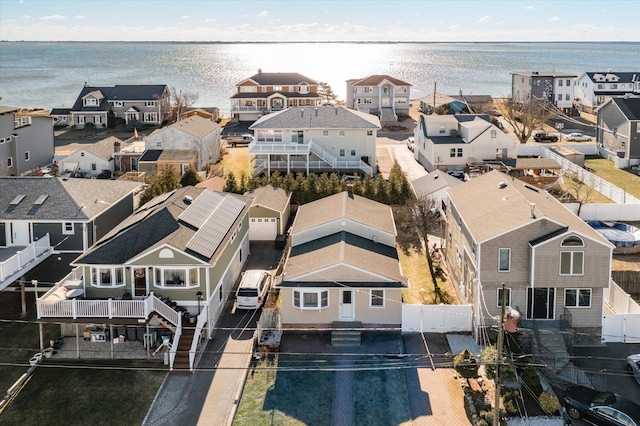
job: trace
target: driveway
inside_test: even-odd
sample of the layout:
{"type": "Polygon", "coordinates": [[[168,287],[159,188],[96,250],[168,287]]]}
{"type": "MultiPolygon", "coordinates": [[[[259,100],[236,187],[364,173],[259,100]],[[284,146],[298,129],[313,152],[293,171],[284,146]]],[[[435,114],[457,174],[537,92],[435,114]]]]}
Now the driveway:
{"type": "Polygon", "coordinates": [[[415,160],[414,154],[407,146],[407,138],[412,135],[406,134],[404,135],[397,135],[381,137],[377,137],[377,154],[378,164],[380,168],[380,172],[384,178],[388,178],[390,170],[393,165],[394,160],[398,162],[410,182],[427,174],[427,172],[422,165],[415,160]]]}

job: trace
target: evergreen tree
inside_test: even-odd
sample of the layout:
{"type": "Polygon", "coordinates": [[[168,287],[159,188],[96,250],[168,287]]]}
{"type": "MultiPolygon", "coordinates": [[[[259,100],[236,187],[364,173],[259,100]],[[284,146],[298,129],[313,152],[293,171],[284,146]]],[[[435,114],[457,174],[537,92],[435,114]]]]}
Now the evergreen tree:
{"type": "Polygon", "coordinates": [[[378,177],[375,184],[375,193],[374,200],[384,204],[389,204],[389,182],[381,177],[378,177]]]}
{"type": "Polygon", "coordinates": [[[318,82],[318,95],[320,96],[321,100],[323,106],[332,106],[337,105],[340,103],[337,98],[337,95],[333,91],[331,87],[328,83],[324,82],[318,82]]]}
{"type": "Polygon", "coordinates": [[[233,171],[229,171],[229,172],[226,177],[226,183],[224,189],[225,192],[233,193],[237,193],[239,188],[238,187],[233,171]]]}
{"type": "Polygon", "coordinates": [[[146,183],[147,185],[140,198],[140,205],[143,205],[157,196],[171,191],[180,187],[180,183],[173,167],[165,167],[162,171],[160,175],[154,174],[149,175],[146,183]]]}
{"type": "Polygon", "coordinates": [[[276,170],[272,173],[270,183],[274,188],[281,188],[282,186],[282,182],[283,178],[280,172],[276,170]]]}
{"type": "MultiPolygon", "coordinates": [[[[362,195],[367,198],[370,199],[375,199],[375,182],[371,176],[372,175],[367,174],[365,177],[363,184],[363,188],[362,195]]],[[[383,178],[378,178],[381,179],[383,178]]]]}
{"type": "Polygon", "coordinates": [[[194,186],[198,184],[201,180],[195,170],[190,167],[189,167],[182,176],[180,180],[180,184],[182,187],[189,186],[194,186]]]}
{"type": "Polygon", "coordinates": [[[239,193],[244,193],[248,191],[249,189],[249,180],[247,174],[245,170],[241,170],[240,180],[239,193]]]}
{"type": "Polygon", "coordinates": [[[330,174],[329,179],[330,194],[335,194],[343,191],[342,185],[338,175],[334,172],[330,174]]]}
{"type": "Polygon", "coordinates": [[[287,173],[284,178],[282,182],[282,189],[291,192],[293,191],[295,184],[295,179],[293,174],[291,173],[287,173]]]}

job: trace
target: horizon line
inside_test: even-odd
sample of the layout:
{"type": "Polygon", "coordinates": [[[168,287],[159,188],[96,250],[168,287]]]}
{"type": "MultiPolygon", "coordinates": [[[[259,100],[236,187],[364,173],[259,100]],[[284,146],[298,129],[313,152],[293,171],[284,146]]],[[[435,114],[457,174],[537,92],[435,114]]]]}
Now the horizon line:
{"type": "Polygon", "coordinates": [[[380,40],[376,41],[372,40],[365,41],[361,40],[326,40],[322,41],[314,40],[304,41],[276,40],[272,41],[212,40],[202,41],[204,40],[14,40],[2,39],[0,42],[19,43],[123,43],[153,43],[216,44],[324,44],[336,43],[345,44],[351,43],[356,44],[454,44],[458,43],[467,44],[484,44],[507,43],[582,43],[602,44],[609,43],[640,43],[640,40],[583,41],[573,40],[537,41],[530,41],[516,40],[506,41],[502,40],[486,41],[425,41],[415,40],[411,41],[403,40],[380,40]]]}

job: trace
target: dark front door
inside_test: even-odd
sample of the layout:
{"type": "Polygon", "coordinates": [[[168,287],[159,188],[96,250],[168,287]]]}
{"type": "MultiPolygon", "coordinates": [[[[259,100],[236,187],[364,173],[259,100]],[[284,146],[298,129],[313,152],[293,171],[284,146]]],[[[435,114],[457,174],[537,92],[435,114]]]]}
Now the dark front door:
{"type": "Polygon", "coordinates": [[[527,319],[554,319],[554,311],[555,295],[554,288],[528,288],[527,301],[527,319]]]}
{"type": "Polygon", "coordinates": [[[146,296],[147,292],[146,275],[146,268],[134,268],[134,283],[135,287],[134,296],[137,297],[142,297],[146,296]]]}

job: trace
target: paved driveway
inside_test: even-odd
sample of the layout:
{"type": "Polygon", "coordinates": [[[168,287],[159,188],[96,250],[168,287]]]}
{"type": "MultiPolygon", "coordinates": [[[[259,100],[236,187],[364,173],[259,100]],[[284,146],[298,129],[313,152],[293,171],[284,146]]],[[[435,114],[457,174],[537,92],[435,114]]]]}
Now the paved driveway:
{"type": "Polygon", "coordinates": [[[380,168],[380,172],[384,178],[388,178],[394,160],[396,160],[406,175],[410,182],[427,174],[427,172],[422,165],[415,160],[413,152],[408,149],[407,144],[408,135],[399,136],[395,135],[392,137],[377,137],[377,150],[378,164],[380,168]]]}

